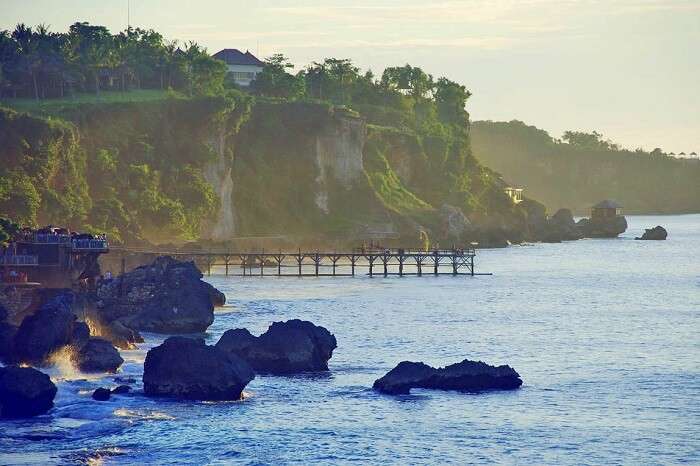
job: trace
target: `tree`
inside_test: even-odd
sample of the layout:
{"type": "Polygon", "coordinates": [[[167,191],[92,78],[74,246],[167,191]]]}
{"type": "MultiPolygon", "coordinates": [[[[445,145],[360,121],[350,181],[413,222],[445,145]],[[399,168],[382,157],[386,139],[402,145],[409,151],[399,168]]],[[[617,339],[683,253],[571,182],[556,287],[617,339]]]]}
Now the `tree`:
{"type": "Polygon", "coordinates": [[[443,77],[438,79],[435,85],[435,99],[438,109],[438,113],[442,121],[450,123],[465,123],[468,116],[465,109],[466,103],[471,94],[464,86],[443,77]]]}
{"type": "Polygon", "coordinates": [[[69,47],[73,58],[81,68],[84,75],[91,75],[94,79],[95,94],[99,94],[100,90],[100,74],[102,70],[110,68],[114,66],[118,57],[114,54],[115,50],[113,38],[106,27],[102,26],[93,26],[86,22],[77,22],[70,26],[69,31],[69,47]]]}
{"type": "Polygon", "coordinates": [[[414,98],[424,98],[432,91],[435,85],[432,75],[426,74],[423,70],[418,67],[413,67],[408,64],[402,67],[390,67],[385,69],[382,75],[381,81],[381,85],[389,89],[393,89],[406,92],[414,98]]]}
{"type": "Polygon", "coordinates": [[[275,54],[265,60],[265,64],[262,71],[258,73],[255,79],[251,84],[251,88],[256,94],[289,99],[294,99],[303,96],[304,92],[304,83],[301,77],[290,74],[286,71],[294,67],[283,54],[275,54]]]}

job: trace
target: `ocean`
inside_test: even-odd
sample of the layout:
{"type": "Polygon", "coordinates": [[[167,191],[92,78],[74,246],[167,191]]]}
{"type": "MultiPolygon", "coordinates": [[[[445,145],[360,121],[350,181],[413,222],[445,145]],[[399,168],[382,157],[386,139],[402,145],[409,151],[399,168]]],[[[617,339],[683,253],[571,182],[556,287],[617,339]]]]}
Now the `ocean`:
{"type": "Polygon", "coordinates": [[[49,414],[28,420],[0,422],[0,464],[442,464],[700,464],[700,215],[677,216],[629,216],[629,230],[618,239],[592,239],[556,244],[538,244],[477,251],[477,269],[494,275],[471,277],[240,278],[215,275],[205,278],[226,294],[229,303],[219,311],[205,338],[213,345],[226,329],[244,327],[259,335],[274,321],[301,318],[329,328],[339,341],[327,374],[292,377],[259,376],[246,387],[246,399],[235,402],[185,402],[150,399],[139,393],[145,350],[163,341],[163,336],[148,334],[141,349],[121,352],[126,362],[118,376],[137,378],[136,393],[97,403],[89,397],[96,387],[117,385],[113,376],[86,377],[64,364],[49,371],[59,387],[55,408],[49,414]],[[387,396],[372,391],[372,383],[402,360],[422,361],[440,367],[466,358],[510,365],[519,372],[525,384],[517,391],[474,394],[417,390],[406,396],[387,396]],[[635,241],[634,237],[659,223],[670,231],[667,242],[635,241]]]}

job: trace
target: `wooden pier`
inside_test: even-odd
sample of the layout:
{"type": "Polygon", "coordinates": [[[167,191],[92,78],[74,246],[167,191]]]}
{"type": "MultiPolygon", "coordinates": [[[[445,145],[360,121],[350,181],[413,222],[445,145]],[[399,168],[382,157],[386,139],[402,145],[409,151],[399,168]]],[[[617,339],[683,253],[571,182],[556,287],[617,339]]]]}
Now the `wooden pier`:
{"type": "Polygon", "coordinates": [[[122,273],[126,268],[125,254],[169,255],[180,260],[194,260],[207,275],[214,273],[222,273],[227,276],[258,277],[274,276],[319,277],[350,277],[358,275],[379,276],[412,276],[465,275],[470,276],[491,274],[475,272],[475,249],[428,250],[398,249],[377,249],[369,250],[357,249],[350,252],[304,252],[300,250],[296,252],[264,252],[196,251],[189,252],[177,251],[153,251],[125,248],[113,247],[110,254],[122,254],[122,273]]]}

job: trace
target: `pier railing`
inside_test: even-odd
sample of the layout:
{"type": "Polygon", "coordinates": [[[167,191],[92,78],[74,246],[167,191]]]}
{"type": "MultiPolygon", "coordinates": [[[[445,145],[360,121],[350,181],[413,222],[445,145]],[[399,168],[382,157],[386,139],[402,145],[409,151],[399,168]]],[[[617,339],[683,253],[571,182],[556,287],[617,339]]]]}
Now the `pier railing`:
{"type": "Polygon", "coordinates": [[[38,265],[38,256],[34,255],[16,255],[12,254],[10,255],[0,255],[0,265],[18,266],[23,265],[38,265]]]}
{"type": "Polygon", "coordinates": [[[475,272],[475,250],[471,248],[442,250],[402,249],[361,250],[357,249],[350,252],[323,252],[319,251],[307,252],[264,252],[206,251],[152,251],[116,247],[110,250],[112,254],[122,255],[122,270],[126,269],[126,257],[131,254],[169,255],[182,260],[194,260],[201,269],[209,274],[216,273],[239,276],[295,276],[299,277],[322,276],[354,276],[360,274],[372,276],[484,275],[475,272]]]}

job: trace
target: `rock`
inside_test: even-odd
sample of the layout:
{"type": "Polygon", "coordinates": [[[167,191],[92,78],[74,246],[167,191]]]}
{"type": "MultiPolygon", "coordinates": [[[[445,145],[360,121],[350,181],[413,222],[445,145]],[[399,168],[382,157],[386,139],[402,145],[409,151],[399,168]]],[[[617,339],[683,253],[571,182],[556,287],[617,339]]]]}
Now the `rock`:
{"type": "Polygon", "coordinates": [[[651,229],[646,229],[644,234],[640,237],[634,238],[637,240],[666,240],[668,234],[666,229],[661,226],[657,226],[651,229]]]}
{"type": "Polygon", "coordinates": [[[0,323],[4,322],[8,318],[9,314],[9,312],[1,302],[0,305],[0,323]]]}
{"type": "Polygon", "coordinates": [[[133,330],[161,333],[192,333],[205,331],[214,320],[211,286],[201,280],[202,275],[193,262],[182,262],[167,256],[161,256],[149,265],[139,267],[114,279],[103,282],[97,290],[98,300],[98,310],[103,320],[109,323],[116,321],[133,330]]]}
{"type": "Polygon", "coordinates": [[[51,353],[61,347],[71,343],[76,320],[76,318],[71,309],[72,293],[65,292],[44,303],[34,314],[24,318],[15,336],[14,341],[15,356],[18,361],[38,365],[45,364],[46,360],[51,353]]]}
{"type": "Polygon", "coordinates": [[[244,329],[227,330],[215,346],[228,354],[239,356],[250,364],[253,369],[259,373],[286,374],[309,371],[328,371],[328,361],[332,356],[333,351],[337,346],[336,338],[326,329],[309,322],[296,319],[285,322],[276,322],[271,325],[266,332],[256,338],[244,329]]]}
{"type": "Polygon", "coordinates": [[[78,349],[83,347],[87,343],[90,338],[90,330],[88,326],[85,322],[76,322],[74,326],[71,338],[71,345],[78,349]]]}
{"type": "Polygon", "coordinates": [[[581,233],[577,227],[571,210],[567,209],[559,209],[556,213],[549,218],[547,222],[547,228],[548,232],[543,240],[549,239],[556,237],[560,241],[568,241],[581,239],[582,237],[581,233]]]}
{"type": "Polygon", "coordinates": [[[113,378],[114,382],[122,384],[135,384],[137,380],[131,377],[120,377],[118,376],[113,378]]]}
{"type": "Polygon", "coordinates": [[[99,373],[103,372],[114,373],[121,365],[124,361],[115,347],[109,342],[101,338],[91,337],[83,347],[73,354],[73,362],[81,372],[90,373],[99,373]]]}
{"type": "Polygon", "coordinates": [[[15,358],[14,351],[14,338],[17,332],[17,327],[11,324],[3,322],[0,322],[0,362],[7,364],[14,362],[15,358]]]}
{"type": "Polygon", "coordinates": [[[120,385],[110,391],[113,394],[120,394],[118,395],[130,393],[129,392],[131,391],[131,387],[127,385],[120,385]]]}
{"type": "Polygon", "coordinates": [[[421,388],[445,390],[453,390],[469,392],[477,392],[489,390],[509,390],[519,388],[522,384],[519,374],[509,366],[491,366],[480,361],[476,362],[465,359],[461,362],[437,369],[420,362],[403,361],[381,378],[375,381],[373,388],[381,392],[391,394],[408,394],[412,388],[421,388]]]}
{"type": "Polygon", "coordinates": [[[106,388],[100,387],[95,390],[92,395],[92,399],[99,401],[105,401],[109,400],[111,395],[111,391],[110,390],[106,388]]]}
{"type": "Polygon", "coordinates": [[[170,337],[162,344],[148,351],[144,366],[143,382],[145,394],[149,396],[161,396],[197,400],[240,400],[243,389],[255,376],[249,365],[237,356],[228,354],[216,347],[206,345],[203,339],[194,339],[183,337],[170,337]]]}
{"type": "Polygon", "coordinates": [[[595,238],[613,238],[627,230],[627,223],[624,216],[618,215],[618,216],[601,219],[594,219],[584,218],[577,222],[577,227],[582,237],[595,238]]]}
{"type": "Polygon", "coordinates": [[[224,306],[226,302],[226,298],[225,294],[217,289],[212,285],[208,283],[204,282],[207,286],[212,304],[216,307],[220,307],[224,306]]]}
{"type": "Polygon", "coordinates": [[[13,366],[9,367],[0,367],[0,418],[14,418],[31,417],[45,413],[53,407],[53,401],[57,391],[56,387],[47,375],[33,368],[13,366]]]}

